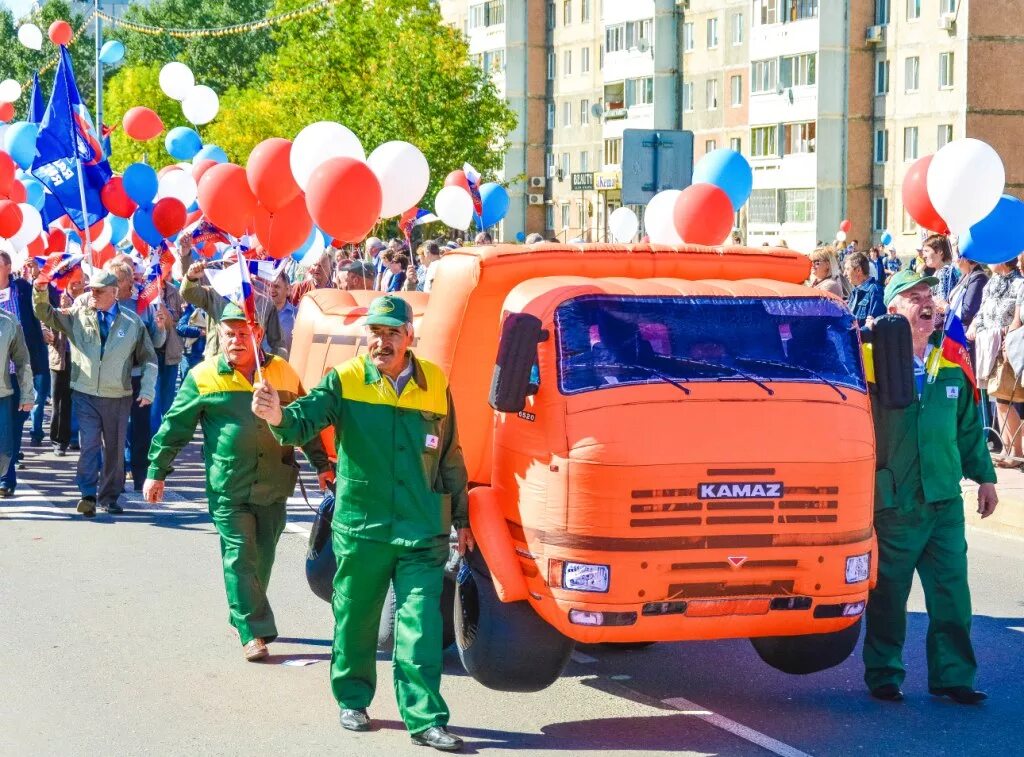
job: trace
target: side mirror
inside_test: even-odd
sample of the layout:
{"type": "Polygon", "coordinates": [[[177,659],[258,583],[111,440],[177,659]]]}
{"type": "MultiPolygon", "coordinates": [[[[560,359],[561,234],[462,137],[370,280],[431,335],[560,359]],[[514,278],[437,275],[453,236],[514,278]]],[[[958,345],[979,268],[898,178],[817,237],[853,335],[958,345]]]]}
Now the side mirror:
{"type": "MultiPolygon", "coordinates": [[[[537,361],[537,345],[546,338],[540,319],[533,315],[521,313],[508,313],[502,325],[500,341],[489,396],[489,405],[499,412],[518,412],[524,409],[527,395],[531,393],[531,375],[537,361]]],[[[534,383],[533,392],[537,391],[534,383]]]]}
{"type": "Polygon", "coordinates": [[[883,407],[891,409],[904,409],[915,401],[917,392],[914,374],[913,347],[910,324],[905,317],[898,315],[885,315],[876,320],[871,330],[871,339],[875,381],[879,401],[883,407]]]}

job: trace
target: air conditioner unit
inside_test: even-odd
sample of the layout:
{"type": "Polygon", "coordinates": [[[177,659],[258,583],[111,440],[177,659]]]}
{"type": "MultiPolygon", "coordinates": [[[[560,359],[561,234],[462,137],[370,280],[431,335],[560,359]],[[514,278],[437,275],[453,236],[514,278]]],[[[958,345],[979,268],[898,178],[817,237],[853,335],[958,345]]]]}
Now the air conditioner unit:
{"type": "Polygon", "coordinates": [[[938,29],[950,32],[954,31],[956,19],[955,15],[951,14],[941,14],[938,19],[938,29]]]}
{"type": "Polygon", "coordinates": [[[884,33],[885,27],[881,25],[875,25],[867,28],[865,40],[867,44],[878,44],[884,41],[884,33]]]}
{"type": "Polygon", "coordinates": [[[641,38],[637,41],[636,48],[640,53],[644,53],[650,50],[650,42],[645,38],[641,38]]]}
{"type": "Polygon", "coordinates": [[[541,205],[545,204],[544,195],[537,193],[528,194],[528,201],[529,205],[541,205]]]}
{"type": "Polygon", "coordinates": [[[531,189],[538,188],[543,189],[546,185],[546,179],[541,176],[533,176],[529,178],[529,186],[531,189]]]}

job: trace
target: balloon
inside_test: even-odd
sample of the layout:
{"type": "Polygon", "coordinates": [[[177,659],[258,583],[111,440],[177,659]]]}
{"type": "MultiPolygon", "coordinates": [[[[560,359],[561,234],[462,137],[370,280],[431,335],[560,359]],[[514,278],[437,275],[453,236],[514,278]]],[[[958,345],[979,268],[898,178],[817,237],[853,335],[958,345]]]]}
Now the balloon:
{"type": "Polygon", "coordinates": [[[893,236],[889,230],[884,230],[881,236],[880,241],[883,246],[889,246],[893,240],[893,236]]]}
{"type": "Polygon", "coordinates": [[[290,254],[303,245],[308,239],[314,225],[306,206],[306,198],[298,193],[290,203],[272,215],[266,208],[261,208],[256,215],[256,235],[268,254],[275,259],[280,259],[290,254]]]}
{"type": "Polygon", "coordinates": [[[748,200],[752,191],[753,181],[752,169],[742,154],[727,148],[719,148],[706,153],[697,163],[694,169],[693,184],[704,183],[711,184],[723,190],[731,201],[734,211],[738,211],[748,200]]]}
{"type": "Polygon", "coordinates": [[[185,226],[187,212],[185,204],[175,197],[165,197],[157,201],[152,210],[152,220],[154,228],[164,238],[169,238],[179,233],[185,226]]]}
{"type": "MultiPolygon", "coordinates": [[[[309,214],[318,227],[331,236],[351,241],[358,241],[364,238],[379,218],[382,204],[382,190],[378,179],[366,163],[351,157],[332,157],[316,167],[307,182],[306,201],[309,214]]],[[[298,138],[292,149],[293,167],[295,153],[299,143],[298,138]]]]}
{"type": "Polygon", "coordinates": [[[115,64],[121,61],[125,55],[125,47],[123,43],[117,40],[110,40],[103,44],[99,56],[100,62],[107,65],[115,64]]]}
{"type": "Polygon", "coordinates": [[[676,246],[684,243],[677,231],[673,218],[676,201],[681,194],[681,190],[663,190],[655,195],[647,205],[644,216],[644,226],[651,243],[676,246]]]}
{"type": "Polygon", "coordinates": [[[456,170],[449,173],[444,182],[444,186],[457,186],[463,188],[468,194],[470,191],[468,180],[464,171],[462,170],[456,170]]]}
{"type": "Polygon", "coordinates": [[[36,156],[36,141],[38,133],[38,125],[26,122],[18,122],[10,125],[4,134],[4,149],[13,158],[17,165],[26,170],[30,168],[36,156]]]}
{"type": "Polygon", "coordinates": [[[848,234],[852,229],[852,223],[849,219],[845,219],[840,222],[839,227],[840,230],[848,234]]]}
{"type": "Polygon", "coordinates": [[[516,232],[515,238],[518,243],[524,243],[526,238],[526,234],[522,231],[516,232]]]}
{"type": "Polygon", "coordinates": [[[130,225],[128,220],[119,216],[111,214],[106,219],[108,225],[111,233],[110,241],[115,245],[121,242],[129,232],[130,225]]]}
{"type": "Polygon", "coordinates": [[[634,212],[630,207],[622,206],[613,211],[608,218],[608,226],[614,241],[622,244],[629,243],[633,241],[639,229],[639,220],[634,212]]]}
{"type": "Polygon", "coordinates": [[[10,200],[4,199],[0,201],[0,237],[9,238],[13,237],[21,227],[23,222],[23,215],[18,204],[10,200]]]}
{"type": "Polygon", "coordinates": [[[990,214],[970,228],[959,240],[960,255],[972,261],[990,265],[1005,262],[1015,258],[1024,248],[1024,202],[1009,195],[1002,195],[996,206],[990,214]]]}
{"type": "Polygon", "coordinates": [[[178,62],[170,62],[163,66],[159,74],[159,84],[162,91],[172,99],[180,101],[184,99],[195,86],[195,78],[190,68],[185,64],[178,62]]]}
{"type": "Polygon", "coordinates": [[[201,209],[211,223],[236,237],[253,231],[254,217],[258,207],[257,199],[250,190],[244,169],[236,164],[227,163],[213,166],[204,173],[198,184],[198,198],[201,209]]]}
{"type": "Polygon", "coordinates": [[[13,103],[5,102],[0,104],[0,121],[5,123],[10,121],[15,117],[16,113],[13,103]]]}
{"type": "Polygon", "coordinates": [[[52,228],[48,233],[48,242],[46,252],[64,252],[67,246],[68,238],[64,230],[57,228],[52,228]]]}
{"type": "MultiPolygon", "coordinates": [[[[291,205],[302,193],[292,174],[290,163],[292,144],[289,140],[278,138],[271,138],[260,143],[253,148],[246,165],[247,180],[252,191],[269,213],[274,214],[291,205]]],[[[308,235],[308,229],[303,236],[304,240],[308,235]]]]}
{"type": "Polygon", "coordinates": [[[435,198],[435,214],[447,225],[451,228],[462,230],[467,230],[473,218],[474,210],[473,201],[468,192],[458,186],[449,185],[442,187],[435,198]]]}
{"type": "Polygon", "coordinates": [[[196,125],[203,125],[212,121],[219,111],[219,98],[215,91],[206,85],[197,85],[188,92],[182,101],[182,112],[187,120],[196,125]]]}
{"type": "Polygon", "coordinates": [[[326,240],[322,232],[314,226],[311,231],[309,236],[303,245],[291,254],[292,259],[307,267],[309,267],[320,259],[326,248],[326,240]]]}
{"type": "Polygon", "coordinates": [[[67,46],[71,41],[73,34],[72,28],[68,22],[63,20],[56,20],[50,26],[48,30],[49,37],[52,43],[59,46],[67,46]]]}
{"type": "Polygon", "coordinates": [[[23,218],[21,227],[16,234],[10,238],[10,243],[15,250],[20,250],[25,247],[31,242],[40,236],[43,230],[42,221],[40,214],[34,207],[25,203],[22,203],[18,206],[21,211],[23,218]]]}
{"type": "Polygon", "coordinates": [[[198,188],[197,183],[190,173],[176,168],[159,179],[158,198],[174,198],[180,201],[186,209],[194,203],[198,196],[198,188]]]}
{"type": "Polygon", "coordinates": [[[112,238],[112,229],[106,218],[90,227],[90,242],[94,250],[106,247],[110,242],[112,238]]]}
{"type": "Polygon", "coordinates": [[[41,256],[45,251],[46,244],[43,233],[41,235],[29,243],[27,249],[28,254],[34,256],[41,256]]]}
{"type": "Polygon", "coordinates": [[[480,190],[482,204],[481,227],[486,229],[495,225],[501,221],[508,212],[510,201],[507,189],[496,183],[490,182],[481,185],[480,190]]]}
{"type": "Polygon", "coordinates": [[[335,122],[321,121],[310,125],[301,130],[293,142],[289,160],[293,176],[296,182],[303,191],[307,191],[310,178],[315,169],[328,160],[335,157],[348,157],[364,163],[366,158],[364,149],[354,133],[346,127],[335,122]]]}
{"type": "Polygon", "coordinates": [[[840,229],[836,234],[835,238],[837,242],[843,243],[847,241],[847,232],[840,229]]]}
{"type": "Polygon", "coordinates": [[[9,191],[12,184],[14,182],[17,168],[12,158],[5,152],[0,152],[0,194],[5,194],[9,191]]]}
{"type": "Polygon", "coordinates": [[[122,123],[126,134],[133,139],[139,141],[147,141],[156,137],[163,131],[164,125],[159,116],[151,109],[141,106],[137,106],[130,109],[125,115],[122,123]]]}
{"type": "Polygon", "coordinates": [[[918,159],[912,164],[905,177],[902,184],[902,199],[904,207],[913,220],[921,227],[938,233],[949,234],[949,227],[933,206],[927,190],[927,178],[930,165],[934,156],[929,155],[918,159]]]}
{"type": "Polygon", "coordinates": [[[41,29],[34,24],[24,24],[19,27],[17,35],[20,43],[27,48],[35,50],[41,50],[43,42],[43,37],[41,29]]]}
{"type": "Polygon", "coordinates": [[[153,200],[158,190],[158,177],[152,167],[146,164],[137,162],[128,166],[123,174],[123,188],[128,197],[140,206],[149,205],[153,200]]]}
{"type": "Polygon", "coordinates": [[[165,148],[169,154],[179,160],[192,160],[203,147],[202,141],[198,133],[191,128],[180,126],[174,128],[169,131],[165,140],[165,148]]]}
{"type": "Polygon", "coordinates": [[[10,79],[5,79],[0,84],[0,102],[12,103],[18,100],[22,93],[22,87],[16,80],[10,79]]]}
{"type": "Polygon", "coordinates": [[[416,206],[426,192],[430,177],[430,170],[426,159],[420,150],[410,143],[402,141],[391,141],[378,146],[370,155],[367,162],[376,175],[381,185],[383,196],[381,218],[387,218],[396,216],[416,206]]]}
{"type": "MultiPolygon", "coordinates": [[[[132,215],[132,225],[134,231],[146,245],[156,247],[163,241],[163,236],[160,231],[156,228],[152,214],[151,209],[141,207],[132,215]]],[[[145,251],[145,248],[136,244],[136,248],[145,251]]]]}
{"type": "Polygon", "coordinates": [[[104,206],[110,213],[122,218],[130,218],[138,206],[128,195],[124,189],[123,178],[115,176],[110,179],[101,191],[101,200],[104,206]]]}
{"type": "Polygon", "coordinates": [[[675,203],[672,216],[676,231],[682,240],[687,243],[713,246],[722,244],[728,237],[733,227],[735,210],[729,196],[723,189],[711,184],[694,184],[682,190],[675,203]]]}
{"type": "Polygon", "coordinates": [[[197,165],[202,161],[207,160],[211,160],[218,164],[229,162],[228,156],[223,149],[215,145],[205,145],[198,151],[192,159],[193,166],[197,165]]]}
{"type": "Polygon", "coordinates": [[[191,173],[198,186],[198,184],[205,172],[214,166],[219,165],[217,162],[210,159],[205,159],[195,164],[191,173]]]}
{"type": "Polygon", "coordinates": [[[33,178],[27,178],[19,180],[26,192],[26,202],[41,212],[45,204],[45,188],[41,182],[33,178]]]}
{"type": "Polygon", "coordinates": [[[984,218],[994,209],[1002,194],[1005,184],[1005,169],[999,156],[991,146],[979,140],[971,138],[962,138],[949,142],[935,153],[927,171],[927,191],[933,207],[946,222],[953,233],[960,234],[965,232],[973,225],[984,218]]]}

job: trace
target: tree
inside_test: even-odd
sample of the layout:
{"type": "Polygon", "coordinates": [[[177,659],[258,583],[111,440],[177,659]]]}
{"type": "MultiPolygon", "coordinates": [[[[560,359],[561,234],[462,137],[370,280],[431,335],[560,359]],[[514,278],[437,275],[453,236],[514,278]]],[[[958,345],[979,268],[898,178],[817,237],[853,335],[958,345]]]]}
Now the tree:
{"type": "MultiPolygon", "coordinates": [[[[167,97],[159,87],[159,64],[124,67],[105,87],[104,101],[105,121],[110,124],[120,124],[124,115],[130,108],[141,105],[151,108],[159,115],[168,129],[184,122],[180,103],[167,97]]],[[[121,128],[116,128],[112,136],[111,167],[122,172],[127,165],[144,159],[156,168],[177,162],[164,149],[162,136],[146,142],[138,142],[128,137],[121,128]]]]}

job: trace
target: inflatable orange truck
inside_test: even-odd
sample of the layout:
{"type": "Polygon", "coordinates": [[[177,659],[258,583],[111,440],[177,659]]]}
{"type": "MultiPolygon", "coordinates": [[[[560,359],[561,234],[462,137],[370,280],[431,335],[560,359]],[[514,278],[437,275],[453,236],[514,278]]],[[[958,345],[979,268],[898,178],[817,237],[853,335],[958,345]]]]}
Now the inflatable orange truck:
{"type": "MultiPolygon", "coordinates": [[[[443,257],[430,295],[405,293],[416,315],[415,353],[440,365],[449,375],[470,481],[470,518],[478,548],[460,568],[454,612],[459,653],[468,672],[487,687],[513,691],[539,691],[559,677],[576,642],[643,646],[654,642],[748,637],[766,663],[789,673],[810,673],[836,665],[852,653],[875,569],[872,506],[875,467],[873,428],[856,324],[841,301],[801,285],[809,271],[807,256],[787,250],[728,248],[542,244],[462,249],[443,257]]],[[[291,361],[311,387],[332,367],[365,349],[364,315],[376,293],[317,290],[303,299],[293,337],[291,361]]]]}

